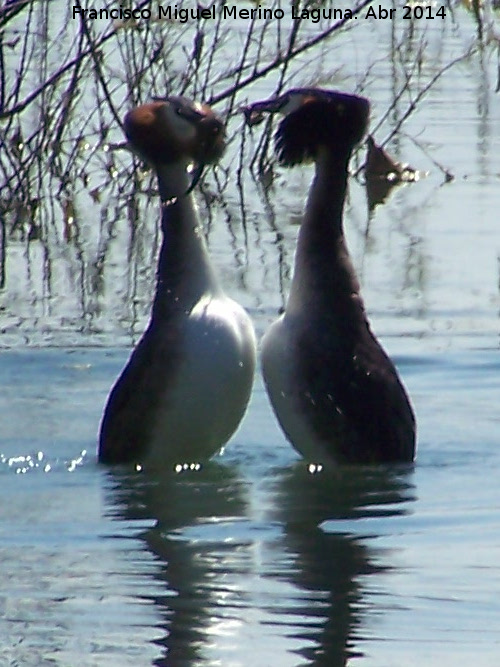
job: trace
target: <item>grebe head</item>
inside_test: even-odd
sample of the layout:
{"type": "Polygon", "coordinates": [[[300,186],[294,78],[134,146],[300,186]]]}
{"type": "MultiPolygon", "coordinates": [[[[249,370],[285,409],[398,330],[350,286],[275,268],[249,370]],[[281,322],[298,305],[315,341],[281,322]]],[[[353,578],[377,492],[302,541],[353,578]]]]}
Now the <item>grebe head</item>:
{"type": "Polygon", "coordinates": [[[127,114],[124,121],[125,133],[132,147],[147,161],[156,165],[169,164],[180,161],[195,162],[199,165],[203,165],[217,162],[223,154],[225,147],[224,124],[208,105],[195,103],[183,97],[171,96],[162,100],[158,100],[136,107],[127,114]]]}
{"type": "Polygon", "coordinates": [[[355,145],[361,140],[367,129],[370,109],[368,100],[362,97],[327,90],[311,88],[292,89],[273,100],[255,103],[244,110],[247,121],[252,126],[262,120],[264,114],[279,112],[285,115],[278,128],[276,135],[276,148],[280,162],[285,166],[289,166],[315,160],[319,150],[323,148],[350,153],[355,145]]]}

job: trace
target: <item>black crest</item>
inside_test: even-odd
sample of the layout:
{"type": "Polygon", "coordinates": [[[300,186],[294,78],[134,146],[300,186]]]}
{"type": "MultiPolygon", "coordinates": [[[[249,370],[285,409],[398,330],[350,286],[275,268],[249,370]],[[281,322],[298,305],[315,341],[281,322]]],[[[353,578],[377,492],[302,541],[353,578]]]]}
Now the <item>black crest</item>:
{"type": "Polygon", "coordinates": [[[369,112],[369,103],[365,98],[336,92],[317,89],[298,89],[289,92],[290,104],[293,110],[281,121],[275,136],[276,148],[279,160],[283,165],[290,166],[314,160],[318,150],[322,146],[344,152],[351,152],[353,148],[362,138],[367,128],[369,112]],[[294,95],[300,95],[302,99],[294,109],[292,103],[294,95]]]}

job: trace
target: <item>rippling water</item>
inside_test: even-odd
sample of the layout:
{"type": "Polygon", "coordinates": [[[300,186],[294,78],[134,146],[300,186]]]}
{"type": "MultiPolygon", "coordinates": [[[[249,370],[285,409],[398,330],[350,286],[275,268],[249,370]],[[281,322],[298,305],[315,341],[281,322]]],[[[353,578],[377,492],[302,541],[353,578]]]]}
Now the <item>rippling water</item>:
{"type": "Polygon", "coordinates": [[[333,478],[308,472],[277,429],[260,382],[256,385],[248,417],[227,450],[199,472],[184,472],[167,480],[121,469],[110,471],[96,465],[94,432],[109,384],[126,357],[122,350],[41,350],[2,353],[1,382],[16,395],[2,396],[1,411],[10,413],[12,426],[2,437],[0,533],[2,568],[1,621],[4,640],[0,655],[6,664],[40,665],[103,664],[296,665],[300,664],[435,665],[495,665],[499,654],[500,586],[498,406],[491,393],[497,391],[500,363],[496,349],[395,358],[413,396],[419,420],[420,446],[416,467],[343,469],[333,478]]]}
{"type": "MultiPolygon", "coordinates": [[[[399,189],[369,217],[362,185],[353,181],[347,208],[349,242],[374,328],[395,360],[412,397],[418,418],[419,446],[416,466],[342,469],[334,477],[308,471],[278,430],[258,376],[246,420],[224,452],[199,471],[185,471],[167,479],[119,468],[110,470],[95,463],[96,432],[107,391],[127,358],[128,348],[113,346],[115,315],[132,340],[143,327],[148,291],[139,292],[139,316],[128,319],[111,301],[126,301],[117,276],[128,278],[128,254],[120,254],[119,234],[109,237],[108,307],[94,313],[93,327],[82,328],[83,315],[58,281],[48,306],[25,287],[37,281],[32,271],[25,283],[11,278],[5,290],[2,350],[0,354],[0,583],[0,664],[29,666],[172,665],[283,667],[302,665],[389,667],[496,667],[500,662],[500,513],[499,321],[500,99],[496,93],[496,56],[483,53],[444,76],[404,129],[423,144],[419,148],[404,135],[392,148],[397,157],[430,174],[425,180],[399,189]],[[451,170],[456,180],[447,184],[433,160],[451,170]]],[[[260,335],[281,305],[288,284],[299,215],[311,172],[280,172],[267,205],[247,182],[247,246],[242,254],[237,195],[228,192],[229,224],[220,211],[208,241],[228,291],[249,308],[260,335]]],[[[475,36],[472,21],[458,8],[439,41],[436,28],[425,34],[437,65],[460,53],[475,36]]],[[[385,108],[390,92],[383,62],[368,77],[366,89],[376,113],[385,108]]],[[[376,50],[375,42],[358,43],[350,34],[334,52],[340,61],[356,54],[358,75],[376,50]]],[[[11,244],[8,267],[24,266],[22,252],[11,244]]],[[[390,24],[368,29],[385,40],[390,24]]],[[[81,285],[85,302],[85,279],[68,282],[81,285]]],[[[148,272],[136,278],[146,284],[148,272]]]]}

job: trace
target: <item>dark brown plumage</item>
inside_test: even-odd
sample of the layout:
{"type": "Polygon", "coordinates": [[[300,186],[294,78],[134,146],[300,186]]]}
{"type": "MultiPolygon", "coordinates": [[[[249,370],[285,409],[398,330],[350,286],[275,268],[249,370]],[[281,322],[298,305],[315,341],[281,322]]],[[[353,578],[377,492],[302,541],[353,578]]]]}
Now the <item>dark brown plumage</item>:
{"type": "Polygon", "coordinates": [[[298,239],[293,281],[285,312],[269,329],[262,341],[262,366],[266,387],[277,418],[291,443],[308,461],[325,464],[354,463],[411,462],[415,454],[415,420],[409,400],[393,364],[371,331],[355,271],[350,259],[343,231],[343,210],[348,178],[348,163],[353,149],[363,136],[368,125],[369,104],[365,98],[329,91],[297,88],[275,100],[256,104],[258,113],[278,110],[286,114],[276,133],[276,149],[281,163],[290,166],[314,159],[316,169],[298,239]]]}

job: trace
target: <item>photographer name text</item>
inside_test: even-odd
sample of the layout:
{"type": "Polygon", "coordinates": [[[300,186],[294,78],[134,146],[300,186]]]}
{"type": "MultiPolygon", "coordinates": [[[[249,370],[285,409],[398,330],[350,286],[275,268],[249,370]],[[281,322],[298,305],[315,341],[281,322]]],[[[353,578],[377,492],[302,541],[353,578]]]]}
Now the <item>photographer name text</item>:
{"type": "Polygon", "coordinates": [[[250,9],[241,8],[235,5],[212,6],[207,8],[199,7],[189,9],[173,5],[158,5],[155,12],[148,7],[135,9],[120,7],[108,9],[83,8],[79,6],[72,6],[72,19],[83,19],[95,20],[99,19],[129,21],[167,20],[185,23],[189,21],[212,20],[222,19],[227,21],[236,20],[282,20],[288,17],[294,20],[302,20],[318,23],[323,20],[349,20],[361,18],[382,20],[387,19],[394,20],[401,10],[403,19],[445,19],[446,13],[444,6],[437,7],[430,3],[422,4],[409,4],[397,9],[387,9],[380,5],[372,5],[362,14],[358,14],[349,9],[320,8],[304,9],[291,8],[289,12],[279,8],[267,9],[260,6],[250,9]]]}

